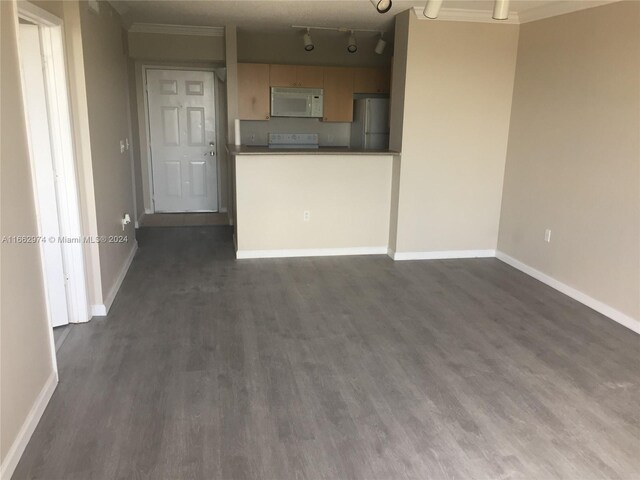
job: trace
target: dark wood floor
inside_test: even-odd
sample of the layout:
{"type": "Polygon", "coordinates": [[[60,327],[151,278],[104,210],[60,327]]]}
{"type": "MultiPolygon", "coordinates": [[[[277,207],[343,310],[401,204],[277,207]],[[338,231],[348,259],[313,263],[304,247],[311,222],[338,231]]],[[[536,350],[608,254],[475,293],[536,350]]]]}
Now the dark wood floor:
{"type": "Polygon", "coordinates": [[[15,473],[14,478],[73,479],[511,479],[632,479],[640,476],[640,393],[639,336],[495,259],[395,262],[384,256],[303,259],[235,260],[228,227],[145,229],[139,232],[140,249],[107,318],[74,327],[58,353],[61,381],[15,473]]]}

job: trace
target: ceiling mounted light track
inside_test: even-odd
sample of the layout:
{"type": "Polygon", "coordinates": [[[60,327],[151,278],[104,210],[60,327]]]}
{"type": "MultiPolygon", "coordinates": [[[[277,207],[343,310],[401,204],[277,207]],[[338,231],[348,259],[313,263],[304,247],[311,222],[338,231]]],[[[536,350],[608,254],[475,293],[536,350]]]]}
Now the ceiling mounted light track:
{"type": "Polygon", "coordinates": [[[376,46],[374,50],[375,53],[380,55],[383,54],[384,50],[386,46],[386,42],[383,38],[383,33],[380,33],[380,36],[377,42],[376,46]]]}
{"type": "Polygon", "coordinates": [[[390,10],[392,6],[392,1],[390,0],[370,0],[376,9],[378,13],[384,14],[390,10]]]}
{"type": "Polygon", "coordinates": [[[494,4],[493,14],[492,18],[496,20],[504,20],[508,19],[509,10],[509,6],[510,0],[496,0],[494,4]]]}
{"type": "Polygon", "coordinates": [[[438,17],[441,6],[442,6],[443,0],[427,0],[423,13],[424,16],[431,19],[435,19],[438,17]]]}
{"type": "Polygon", "coordinates": [[[349,34],[347,38],[347,51],[350,53],[356,53],[358,49],[356,34],[357,32],[374,33],[378,33],[379,37],[375,46],[374,51],[377,54],[381,55],[384,51],[387,43],[383,38],[384,32],[377,30],[340,27],[312,26],[306,25],[291,25],[292,28],[304,31],[303,36],[302,34],[305,51],[312,51],[316,47],[312,40],[310,30],[324,30],[340,32],[349,34]]]}
{"type": "MultiPolygon", "coordinates": [[[[496,20],[507,20],[509,13],[509,6],[510,0],[495,0],[492,18],[496,20]]],[[[427,18],[432,19],[437,19],[444,0],[427,0],[422,14],[427,18]]]]}
{"type": "Polygon", "coordinates": [[[310,31],[308,27],[306,33],[304,33],[303,37],[304,47],[305,51],[309,52],[313,50],[315,48],[311,38],[310,31]]]}
{"type": "Polygon", "coordinates": [[[349,36],[348,38],[347,47],[347,51],[350,53],[356,53],[357,51],[357,44],[356,37],[354,31],[351,31],[349,36]]]}

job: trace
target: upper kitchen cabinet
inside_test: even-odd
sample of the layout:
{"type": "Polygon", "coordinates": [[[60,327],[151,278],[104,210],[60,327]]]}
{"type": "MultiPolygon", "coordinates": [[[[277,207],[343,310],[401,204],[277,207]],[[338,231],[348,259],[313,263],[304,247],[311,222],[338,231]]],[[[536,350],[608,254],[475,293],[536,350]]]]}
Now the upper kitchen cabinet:
{"type": "Polygon", "coordinates": [[[353,122],[353,117],[354,69],[342,67],[324,67],[324,113],[323,120],[330,122],[353,122]]]}
{"type": "Polygon", "coordinates": [[[238,112],[240,120],[268,120],[270,116],[270,91],[269,87],[270,77],[270,70],[268,64],[238,63],[238,112]]]}
{"type": "Polygon", "coordinates": [[[354,68],[354,93],[390,93],[390,70],[387,68],[354,68]]]}
{"type": "Polygon", "coordinates": [[[270,67],[270,85],[273,87],[292,87],[315,88],[323,88],[323,67],[315,66],[291,65],[286,65],[272,64],[270,67]]]}

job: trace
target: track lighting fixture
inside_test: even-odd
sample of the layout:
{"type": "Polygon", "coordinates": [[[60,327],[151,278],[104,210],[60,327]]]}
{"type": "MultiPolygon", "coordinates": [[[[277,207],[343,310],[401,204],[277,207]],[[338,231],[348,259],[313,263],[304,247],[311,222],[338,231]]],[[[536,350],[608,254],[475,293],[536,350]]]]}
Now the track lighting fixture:
{"type": "Polygon", "coordinates": [[[375,53],[380,55],[383,53],[386,46],[386,42],[383,38],[383,33],[381,32],[375,48],[374,51],[375,53]]]}
{"type": "Polygon", "coordinates": [[[387,42],[383,39],[384,32],[377,30],[342,27],[316,26],[308,25],[291,25],[291,28],[304,32],[303,37],[304,47],[306,51],[313,51],[315,46],[311,37],[310,30],[332,31],[337,32],[343,35],[348,33],[347,42],[347,51],[350,53],[356,53],[358,50],[356,32],[375,33],[380,34],[373,52],[380,55],[384,52],[387,42]]]}
{"type": "Polygon", "coordinates": [[[391,9],[392,5],[392,1],[390,0],[370,0],[378,12],[382,14],[387,12],[391,9]]]}
{"type": "Polygon", "coordinates": [[[427,0],[423,13],[424,16],[431,19],[437,19],[438,15],[443,2],[443,0],[427,0]]]}
{"type": "Polygon", "coordinates": [[[347,51],[350,53],[356,53],[357,51],[357,46],[356,37],[354,31],[351,31],[349,36],[348,38],[347,47],[347,51]]]}
{"type": "Polygon", "coordinates": [[[308,27],[306,33],[304,33],[303,37],[304,47],[305,51],[309,52],[313,50],[314,50],[314,45],[311,38],[310,34],[310,30],[308,27]]]}
{"type": "MultiPolygon", "coordinates": [[[[509,12],[509,4],[510,0],[495,0],[492,18],[496,20],[507,20],[509,12]]],[[[444,0],[427,0],[422,14],[427,18],[432,19],[436,19],[438,16],[444,0]]]]}
{"type": "Polygon", "coordinates": [[[504,20],[508,19],[509,9],[509,0],[495,0],[492,18],[496,20],[504,20]]]}

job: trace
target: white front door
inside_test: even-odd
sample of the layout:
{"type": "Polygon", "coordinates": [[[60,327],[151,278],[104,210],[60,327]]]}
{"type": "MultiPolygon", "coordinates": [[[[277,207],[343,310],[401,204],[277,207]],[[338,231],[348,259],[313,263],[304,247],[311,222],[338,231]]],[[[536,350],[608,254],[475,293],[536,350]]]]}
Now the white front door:
{"type": "Polygon", "coordinates": [[[217,165],[217,157],[215,127],[214,72],[146,69],[152,165],[154,211],[159,212],[218,212],[217,165]]]}

